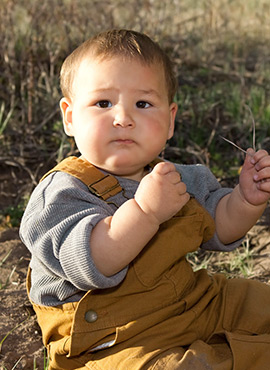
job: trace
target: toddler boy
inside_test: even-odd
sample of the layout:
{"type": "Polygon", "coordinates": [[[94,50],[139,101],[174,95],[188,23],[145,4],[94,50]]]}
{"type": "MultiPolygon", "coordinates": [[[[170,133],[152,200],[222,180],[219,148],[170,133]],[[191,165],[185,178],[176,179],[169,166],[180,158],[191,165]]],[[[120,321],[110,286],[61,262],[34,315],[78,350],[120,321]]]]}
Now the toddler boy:
{"type": "Polygon", "coordinates": [[[200,247],[211,250],[229,251],[237,247],[245,234],[262,214],[270,196],[270,157],[266,151],[249,149],[240,175],[239,184],[233,189],[221,188],[216,179],[206,167],[199,165],[184,166],[157,159],[168,139],[172,138],[177,107],[173,100],[177,87],[170,60],[157,44],[143,34],[127,30],[112,30],[100,34],[82,44],[65,60],[61,72],[61,87],[63,94],[60,104],[66,134],[74,137],[82,157],[67,158],[46,175],[34,191],[24,214],[20,230],[21,238],[32,254],[28,279],[29,293],[42,330],[44,344],[48,347],[50,358],[50,369],[100,369],[104,370],[171,369],[267,369],[270,361],[270,288],[262,283],[240,279],[226,280],[223,275],[209,276],[204,269],[194,273],[185,258],[186,254],[200,247]]]}

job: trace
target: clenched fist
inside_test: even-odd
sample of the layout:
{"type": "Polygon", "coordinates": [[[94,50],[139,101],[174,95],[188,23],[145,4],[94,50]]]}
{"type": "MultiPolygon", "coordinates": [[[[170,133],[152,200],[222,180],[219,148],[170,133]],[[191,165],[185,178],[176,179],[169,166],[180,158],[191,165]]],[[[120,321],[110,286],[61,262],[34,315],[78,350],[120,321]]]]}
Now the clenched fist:
{"type": "Polygon", "coordinates": [[[163,162],[156,165],[151,173],[147,175],[142,179],[135,195],[135,200],[138,204],[145,214],[152,215],[157,221],[160,224],[170,219],[187,203],[191,196],[187,193],[186,185],[181,180],[180,174],[176,171],[175,166],[171,163],[163,162]]]}

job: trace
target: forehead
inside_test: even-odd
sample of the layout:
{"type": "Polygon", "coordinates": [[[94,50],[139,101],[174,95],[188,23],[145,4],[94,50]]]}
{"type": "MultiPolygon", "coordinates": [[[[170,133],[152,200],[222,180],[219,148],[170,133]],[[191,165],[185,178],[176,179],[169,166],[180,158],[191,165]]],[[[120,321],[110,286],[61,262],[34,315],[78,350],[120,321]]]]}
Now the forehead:
{"type": "Polygon", "coordinates": [[[104,85],[114,83],[118,84],[119,80],[124,81],[129,84],[136,86],[139,82],[145,86],[152,86],[156,89],[165,89],[167,94],[167,87],[163,65],[159,62],[153,63],[147,63],[137,58],[124,58],[120,56],[106,57],[96,57],[88,56],[83,58],[79,65],[74,77],[72,89],[74,94],[78,88],[80,88],[88,82],[96,86],[100,84],[104,85]]]}

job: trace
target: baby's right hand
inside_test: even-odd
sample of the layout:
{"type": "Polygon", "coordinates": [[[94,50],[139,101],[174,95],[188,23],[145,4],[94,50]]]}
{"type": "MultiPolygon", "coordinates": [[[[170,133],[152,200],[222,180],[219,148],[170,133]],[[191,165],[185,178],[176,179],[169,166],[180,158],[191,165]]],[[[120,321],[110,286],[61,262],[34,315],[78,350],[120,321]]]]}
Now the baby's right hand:
{"type": "Polygon", "coordinates": [[[186,191],[186,185],[181,181],[181,177],[172,163],[163,162],[156,165],[151,173],[145,176],[141,181],[135,195],[135,200],[145,214],[149,214],[150,216],[154,216],[158,223],[160,224],[172,218],[189,200],[190,196],[186,191]]]}

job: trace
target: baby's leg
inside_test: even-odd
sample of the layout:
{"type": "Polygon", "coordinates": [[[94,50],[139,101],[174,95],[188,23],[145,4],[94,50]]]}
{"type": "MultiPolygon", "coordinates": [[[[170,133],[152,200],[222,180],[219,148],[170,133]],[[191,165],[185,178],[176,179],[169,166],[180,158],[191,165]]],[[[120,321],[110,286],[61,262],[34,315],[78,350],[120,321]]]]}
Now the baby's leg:
{"type": "Polygon", "coordinates": [[[172,348],[164,352],[155,358],[149,363],[142,370],[209,370],[231,370],[233,361],[230,349],[226,342],[219,344],[209,345],[200,340],[196,340],[187,350],[181,347],[172,348]]]}
{"type": "Polygon", "coordinates": [[[244,279],[233,279],[229,280],[224,290],[223,303],[219,322],[215,332],[207,343],[213,343],[222,335],[226,338],[233,355],[234,370],[240,370],[244,369],[253,370],[268,370],[270,362],[270,286],[260,282],[244,279]]]}
{"type": "Polygon", "coordinates": [[[216,370],[269,370],[270,358],[270,286],[259,282],[243,279],[233,279],[227,281],[216,300],[209,302],[208,306],[198,314],[195,324],[199,334],[200,340],[196,340],[188,347],[175,347],[160,353],[145,366],[142,370],[175,370],[180,369],[205,370],[209,369],[216,370]],[[213,330],[213,325],[216,320],[216,326],[213,330]],[[215,317],[219,317],[217,321],[215,317]]]}
{"type": "Polygon", "coordinates": [[[224,310],[223,323],[224,329],[230,332],[235,332],[254,335],[259,334],[270,334],[270,286],[266,284],[256,281],[244,279],[229,279],[225,289],[224,310]]]}

